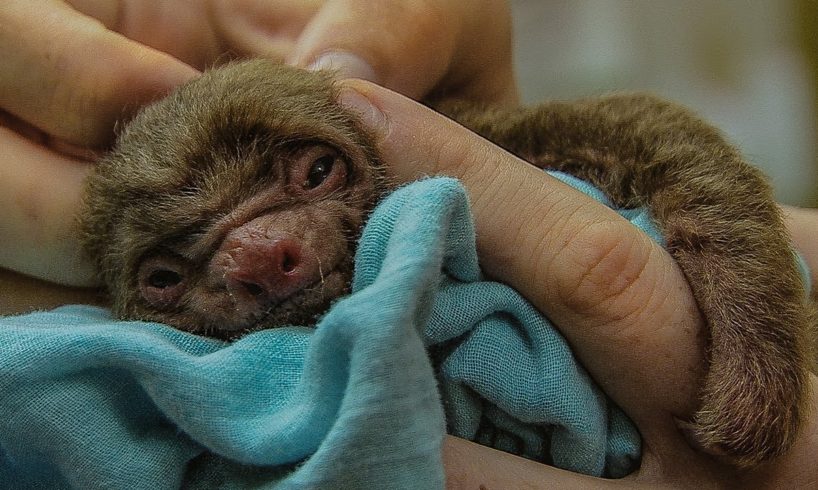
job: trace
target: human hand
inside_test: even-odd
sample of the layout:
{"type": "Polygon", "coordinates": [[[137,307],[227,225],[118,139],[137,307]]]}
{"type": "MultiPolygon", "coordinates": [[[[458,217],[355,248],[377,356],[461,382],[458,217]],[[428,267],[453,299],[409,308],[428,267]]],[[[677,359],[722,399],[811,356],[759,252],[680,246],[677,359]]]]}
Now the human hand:
{"type": "Polygon", "coordinates": [[[93,272],[79,252],[73,215],[80,202],[82,183],[93,155],[88,149],[104,145],[112,138],[114,122],[125,114],[125,108],[133,109],[195,75],[196,71],[171,56],[138,43],[107,29],[100,23],[75,11],[66,3],[54,0],[43,0],[36,3],[8,0],[0,11],[0,145],[3,149],[0,161],[0,266],[58,282],[77,285],[93,284],[93,272]]]}
{"type": "Polygon", "coordinates": [[[718,487],[730,485],[795,488],[815,481],[817,475],[810,461],[818,447],[818,421],[813,416],[794,447],[786,456],[752,472],[740,473],[691,448],[679,428],[678,420],[688,420],[698,405],[697,397],[705,365],[703,322],[684,276],[667,252],[611,210],[446,119],[404,97],[365,82],[352,80],[342,83],[341,102],[360,113],[365,124],[377,135],[383,160],[394,178],[403,183],[431,173],[460,177],[469,192],[476,226],[478,252],[485,273],[516,288],[559,327],[576,355],[602,389],[631,417],[643,437],[643,458],[640,470],[621,481],[605,482],[541,465],[455,438],[447,438],[443,453],[450,487],[528,488],[560,482],[560,488],[604,485],[696,487],[718,487]]]}
{"type": "Polygon", "coordinates": [[[495,103],[517,102],[517,92],[512,65],[510,9],[506,0],[297,0],[211,0],[204,2],[151,0],[138,2],[102,0],[67,0],[74,8],[132,40],[172,56],[200,70],[236,57],[263,57],[282,60],[306,68],[334,68],[342,78],[364,78],[417,99],[436,93],[495,103]]]}
{"type": "Polygon", "coordinates": [[[503,0],[334,0],[305,2],[301,0],[212,1],[213,22],[224,43],[233,47],[243,56],[283,56],[289,63],[303,67],[336,69],[341,78],[364,78],[416,99],[437,94],[500,103],[517,102],[517,93],[512,64],[511,41],[511,21],[508,2],[503,0]]]}
{"type": "Polygon", "coordinates": [[[342,76],[366,77],[418,98],[435,91],[499,103],[517,99],[511,66],[510,17],[506,3],[499,0],[426,2],[343,0],[314,1],[212,0],[208,2],[77,0],[41,0],[36,3],[8,0],[0,13],[0,144],[5,150],[0,157],[0,266],[71,286],[93,284],[93,272],[79,251],[73,215],[80,204],[82,182],[96,151],[112,142],[114,124],[149,101],[196,75],[197,71],[237,56],[268,56],[315,68],[335,67],[342,76]]]}

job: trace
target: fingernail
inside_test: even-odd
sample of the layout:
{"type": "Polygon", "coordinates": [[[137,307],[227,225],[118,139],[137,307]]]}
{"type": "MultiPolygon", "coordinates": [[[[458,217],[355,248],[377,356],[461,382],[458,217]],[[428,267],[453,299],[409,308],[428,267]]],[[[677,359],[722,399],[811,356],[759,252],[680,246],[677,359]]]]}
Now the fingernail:
{"type": "Polygon", "coordinates": [[[341,51],[333,51],[321,55],[312,62],[307,68],[309,70],[331,70],[336,72],[339,78],[361,78],[375,83],[379,83],[379,78],[372,66],[360,57],[349,52],[341,51]]]}
{"type": "Polygon", "coordinates": [[[347,84],[342,84],[338,98],[338,102],[343,106],[360,116],[362,122],[368,127],[383,135],[386,134],[388,127],[388,120],[383,112],[364,95],[356,89],[351,87],[347,84]]]}

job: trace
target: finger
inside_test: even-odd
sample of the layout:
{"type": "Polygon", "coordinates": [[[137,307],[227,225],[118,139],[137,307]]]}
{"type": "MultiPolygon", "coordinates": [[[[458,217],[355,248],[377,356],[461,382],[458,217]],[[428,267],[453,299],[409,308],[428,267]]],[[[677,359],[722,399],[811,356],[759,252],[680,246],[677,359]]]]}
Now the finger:
{"type": "Polygon", "coordinates": [[[263,57],[276,60],[283,60],[293,52],[296,41],[306,25],[324,3],[322,0],[212,0],[210,4],[210,21],[221,43],[232,52],[245,57],[263,57]]]}
{"type": "Polygon", "coordinates": [[[642,488],[630,480],[602,480],[548,466],[451,436],[446,436],[443,445],[443,462],[446,475],[446,488],[451,489],[463,489],[526,488],[530,489],[547,488],[571,489],[578,488],[642,488]]]}
{"type": "Polygon", "coordinates": [[[0,126],[0,146],[3,150],[0,160],[0,228],[0,266],[33,276],[67,285],[90,286],[95,284],[93,269],[81,254],[77,236],[75,214],[80,205],[84,177],[90,168],[90,164],[51,152],[45,147],[32,142],[6,127],[0,126]]]}
{"type": "Polygon", "coordinates": [[[454,37],[446,11],[441,5],[414,1],[401,2],[340,0],[329,0],[307,26],[298,43],[292,61],[302,66],[311,64],[317,68],[335,68],[343,77],[362,77],[391,87],[403,93],[418,95],[430,90],[429,81],[441,79],[454,50],[454,37]],[[439,48],[433,57],[422,51],[423,41],[439,48]],[[418,73],[428,74],[428,79],[418,80],[406,75],[418,73]]]}
{"type": "Polygon", "coordinates": [[[5,127],[24,137],[30,141],[50,149],[60,154],[80,160],[89,161],[93,161],[99,158],[99,152],[90,148],[74,145],[62,140],[53,137],[24,121],[0,109],[0,125],[5,127]]]}
{"type": "Polygon", "coordinates": [[[102,146],[110,141],[115,121],[125,117],[127,112],[165,93],[175,86],[195,76],[198,72],[167,55],[129,40],[107,29],[99,22],[76,12],[62,2],[46,1],[40,10],[32,10],[28,2],[8,0],[0,11],[0,58],[5,63],[0,73],[0,107],[56,137],[81,146],[102,146]]]}
{"type": "MultiPolygon", "coordinates": [[[[443,446],[443,459],[447,488],[531,488],[589,489],[622,488],[628,489],[691,488],[721,488],[737,479],[735,474],[726,468],[721,468],[685,447],[669,454],[673,459],[659,467],[654,453],[643,454],[642,464],[636,472],[621,479],[601,479],[571,472],[546,465],[451,436],[445,436],[443,446]]],[[[646,447],[646,451],[652,451],[653,447],[646,447]]]]}
{"type": "Polygon", "coordinates": [[[478,252],[485,272],[513,286],[556,323],[586,368],[609,395],[613,397],[641,427],[651,426],[666,432],[669,412],[684,418],[695,406],[703,345],[697,308],[682,274],[666,252],[614,212],[426,108],[406,98],[366,82],[352,80],[341,83],[341,102],[360,114],[365,125],[380,136],[379,150],[397,181],[406,182],[424,175],[447,174],[460,178],[468,190],[476,223],[478,252]]]}
{"type": "Polygon", "coordinates": [[[495,0],[482,0],[478,2],[445,1],[435,2],[420,0],[397,2],[385,0],[330,0],[307,26],[290,61],[297,65],[338,70],[342,77],[364,78],[415,98],[423,97],[437,87],[467,98],[505,102],[516,97],[511,58],[511,26],[507,3],[495,0]]]}
{"type": "MultiPolygon", "coordinates": [[[[173,2],[152,0],[66,0],[74,9],[104,24],[107,29],[121,34],[129,39],[167,54],[201,70],[208,68],[218,61],[227,60],[217,35],[211,25],[211,9],[207,8],[210,4],[199,2],[173,2]]],[[[228,3],[248,3],[232,1],[228,3]]]]}
{"type": "Polygon", "coordinates": [[[50,309],[69,304],[84,304],[105,306],[105,298],[98,289],[80,288],[64,286],[48,282],[0,268],[0,312],[1,316],[24,314],[34,311],[50,309]]]}

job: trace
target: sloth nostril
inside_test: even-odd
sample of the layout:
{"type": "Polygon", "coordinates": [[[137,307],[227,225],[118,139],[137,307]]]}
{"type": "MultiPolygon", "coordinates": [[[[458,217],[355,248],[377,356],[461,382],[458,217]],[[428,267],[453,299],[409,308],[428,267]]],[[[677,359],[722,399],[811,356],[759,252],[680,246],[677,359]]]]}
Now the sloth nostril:
{"type": "Polygon", "coordinates": [[[285,253],[281,265],[281,270],[285,273],[290,273],[294,271],[298,263],[297,258],[293,257],[288,253],[285,253]]]}

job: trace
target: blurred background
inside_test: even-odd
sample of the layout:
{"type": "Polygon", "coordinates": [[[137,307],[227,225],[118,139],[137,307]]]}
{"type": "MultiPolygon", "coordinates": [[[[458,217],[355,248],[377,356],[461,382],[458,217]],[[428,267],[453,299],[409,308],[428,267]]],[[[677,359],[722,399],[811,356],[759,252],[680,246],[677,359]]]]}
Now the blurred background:
{"type": "Polygon", "coordinates": [[[645,90],[685,104],[722,129],[751,162],[761,167],[772,178],[778,200],[790,204],[818,206],[818,0],[511,0],[515,25],[515,61],[524,102],[531,103],[548,98],[572,98],[601,94],[615,90],[645,90]]]}

